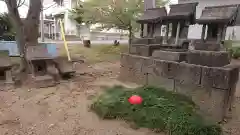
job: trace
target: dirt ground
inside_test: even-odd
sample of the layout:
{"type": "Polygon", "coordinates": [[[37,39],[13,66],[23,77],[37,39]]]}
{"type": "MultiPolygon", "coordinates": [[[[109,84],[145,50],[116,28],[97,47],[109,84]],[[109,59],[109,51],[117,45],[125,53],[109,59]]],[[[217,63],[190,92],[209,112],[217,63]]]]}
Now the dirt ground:
{"type": "MultiPolygon", "coordinates": [[[[126,123],[122,122],[101,120],[93,113],[89,111],[89,106],[91,103],[91,99],[100,92],[102,87],[104,87],[116,84],[122,84],[116,80],[116,78],[118,73],[119,63],[102,62],[94,65],[81,64],[78,68],[77,77],[70,81],[63,82],[55,87],[40,89],[35,89],[21,88],[8,91],[0,91],[0,135],[132,135],[137,134],[139,135],[152,134],[151,132],[145,129],[135,130],[131,129],[126,123]]],[[[133,83],[128,86],[136,87],[133,83]]]]}
{"type": "MultiPolygon", "coordinates": [[[[156,135],[147,129],[141,129],[135,130],[129,127],[127,123],[111,120],[111,121],[99,119],[95,114],[89,111],[89,106],[91,103],[91,99],[95,96],[100,93],[103,87],[109,86],[117,84],[126,85],[129,87],[137,87],[133,84],[123,84],[117,81],[116,79],[119,72],[120,62],[102,62],[95,64],[76,64],[77,74],[73,80],[63,82],[55,87],[40,89],[30,89],[26,87],[12,90],[4,91],[5,90],[0,91],[0,135],[156,135]]],[[[224,130],[230,135],[240,135],[240,94],[238,91],[238,96],[235,107],[236,113],[233,114],[233,119],[228,122],[224,127],[224,130]]],[[[240,83],[238,89],[240,90],[240,83]]]]}

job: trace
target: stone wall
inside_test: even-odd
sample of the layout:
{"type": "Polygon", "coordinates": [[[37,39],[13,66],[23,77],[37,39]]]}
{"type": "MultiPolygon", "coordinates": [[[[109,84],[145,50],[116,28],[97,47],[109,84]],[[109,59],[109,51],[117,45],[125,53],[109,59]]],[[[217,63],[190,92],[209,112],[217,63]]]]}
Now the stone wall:
{"type": "Polygon", "coordinates": [[[221,121],[227,113],[228,109],[230,109],[238,78],[239,73],[238,68],[230,66],[229,65],[224,67],[218,68],[209,67],[191,64],[183,62],[174,62],[162,60],[155,59],[147,57],[128,54],[121,54],[121,64],[119,80],[123,81],[127,81],[136,83],[144,85],[150,85],[164,87],[168,90],[171,91],[180,93],[190,97],[199,107],[201,111],[200,112],[212,119],[216,121],[221,121]]]}

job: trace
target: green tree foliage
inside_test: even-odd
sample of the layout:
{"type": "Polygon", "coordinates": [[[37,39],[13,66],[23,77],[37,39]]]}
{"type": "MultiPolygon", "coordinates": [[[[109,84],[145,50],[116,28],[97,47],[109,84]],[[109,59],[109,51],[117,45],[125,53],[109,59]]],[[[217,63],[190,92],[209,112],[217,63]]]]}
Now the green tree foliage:
{"type": "MultiPolygon", "coordinates": [[[[83,2],[76,7],[73,11],[73,16],[79,20],[81,20],[80,23],[84,22],[88,24],[95,24],[97,23],[102,24],[102,28],[116,28],[124,30],[128,30],[130,34],[129,33],[130,37],[132,32],[138,30],[139,26],[140,25],[136,23],[136,19],[143,13],[144,9],[144,4],[143,0],[85,0],[87,1],[83,2]]],[[[164,6],[167,2],[168,1],[162,0],[157,0],[157,7],[164,6]]]]}

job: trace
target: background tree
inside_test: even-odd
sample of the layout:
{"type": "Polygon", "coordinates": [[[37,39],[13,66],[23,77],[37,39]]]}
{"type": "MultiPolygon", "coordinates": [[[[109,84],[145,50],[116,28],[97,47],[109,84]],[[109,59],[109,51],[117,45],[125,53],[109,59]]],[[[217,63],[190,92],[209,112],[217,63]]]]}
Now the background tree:
{"type": "MultiPolygon", "coordinates": [[[[40,17],[40,13],[42,9],[42,1],[44,0],[29,0],[29,7],[28,12],[26,18],[20,18],[20,14],[19,13],[18,8],[24,4],[25,4],[25,0],[1,0],[4,1],[6,4],[8,9],[8,13],[11,23],[13,27],[16,32],[16,40],[18,45],[19,53],[20,51],[20,56],[22,59],[22,67],[20,68],[24,69],[28,66],[25,65],[27,65],[25,57],[25,53],[26,47],[32,45],[36,45],[38,44],[39,30],[40,17]]],[[[53,0],[59,4],[62,3],[62,0],[53,0]]]]}
{"type": "MultiPolygon", "coordinates": [[[[111,28],[115,28],[123,30],[128,30],[129,34],[129,39],[131,39],[133,32],[139,30],[139,24],[136,23],[136,19],[143,13],[144,9],[144,4],[143,0],[87,0],[78,5],[74,10],[73,8],[73,16],[76,18],[81,19],[81,22],[85,22],[87,24],[94,24],[98,23],[102,24],[101,27],[104,28],[110,29],[111,28]],[[81,11],[80,13],[75,11],[81,11]]],[[[157,7],[164,6],[167,2],[166,0],[157,0],[157,7]]]]}
{"type": "Polygon", "coordinates": [[[1,14],[0,15],[0,36],[4,34],[5,33],[10,33],[12,28],[12,26],[10,20],[10,19],[7,13],[3,13],[1,14]]]}

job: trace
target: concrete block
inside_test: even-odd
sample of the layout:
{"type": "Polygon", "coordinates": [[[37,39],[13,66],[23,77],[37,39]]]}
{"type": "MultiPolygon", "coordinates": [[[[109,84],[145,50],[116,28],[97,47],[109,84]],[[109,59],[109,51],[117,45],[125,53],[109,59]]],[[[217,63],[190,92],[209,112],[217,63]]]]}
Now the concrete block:
{"type": "Polygon", "coordinates": [[[186,61],[187,52],[181,52],[167,51],[159,50],[155,50],[152,55],[153,58],[162,60],[175,61],[177,62],[186,61]]]}
{"type": "Polygon", "coordinates": [[[219,52],[213,51],[205,51],[193,50],[189,52],[187,56],[187,63],[199,65],[213,67],[221,67],[226,65],[230,63],[230,58],[228,54],[228,52],[224,51],[217,51],[219,52]]]}
{"type": "Polygon", "coordinates": [[[197,65],[185,63],[183,61],[181,64],[180,62],[178,69],[178,73],[177,71],[174,79],[182,83],[183,84],[194,84],[199,85],[201,80],[202,68],[202,67],[197,65]]]}
{"type": "Polygon", "coordinates": [[[176,62],[161,60],[155,60],[156,63],[159,63],[157,64],[162,66],[157,68],[161,68],[162,72],[161,73],[162,76],[169,79],[174,79],[176,76],[178,72],[179,68],[179,64],[180,63],[176,62]]]}
{"type": "Polygon", "coordinates": [[[156,37],[155,37],[151,39],[148,40],[148,43],[151,44],[158,44],[158,45],[162,44],[163,38],[162,36],[158,36],[156,37]]]}
{"type": "Polygon", "coordinates": [[[135,44],[131,44],[130,47],[130,54],[133,54],[143,56],[151,56],[154,50],[157,50],[161,48],[161,46],[159,45],[149,45],[135,44]]]}
{"type": "Polygon", "coordinates": [[[149,41],[149,38],[134,38],[133,40],[132,38],[131,44],[142,44],[147,45],[149,41]]]}
{"type": "Polygon", "coordinates": [[[221,68],[204,67],[202,67],[202,72],[201,85],[205,87],[211,87],[216,88],[223,89],[227,90],[232,87],[231,85],[231,81],[237,82],[237,80],[233,80],[231,77],[231,71],[232,73],[231,69],[221,68]]]}
{"type": "Polygon", "coordinates": [[[197,85],[185,84],[180,83],[182,82],[175,81],[175,91],[178,93],[180,93],[187,96],[193,100],[194,102],[199,108],[201,113],[209,119],[219,122],[223,120],[223,119],[226,115],[227,111],[227,92],[228,91],[219,89],[211,88],[201,87],[197,85]]]}
{"type": "Polygon", "coordinates": [[[162,76],[162,73],[161,62],[156,62],[154,66],[150,67],[149,70],[147,78],[147,84],[150,85],[159,87],[163,87],[170,91],[173,91],[174,89],[174,81],[173,79],[169,79],[162,76]]]}
{"type": "MultiPolygon", "coordinates": [[[[121,63],[120,71],[119,80],[123,81],[127,81],[132,82],[139,84],[145,84],[146,82],[146,78],[147,74],[144,73],[143,70],[144,63],[147,64],[149,59],[150,58],[135,55],[123,54],[122,55],[121,59],[122,65],[121,63]]],[[[145,70],[147,71],[147,69],[148,65],[144,65],[146,66],[145,70]]]]}
{"type": "Polygon", "coordinates": [[[219,44],[214,43],[210,43],[197,42],[193,44],[195,45],[194,46],[195,50],[199,50],[212,51],[219,51],[221,49],[221,45],[219,44]]]}
{"type": "Polygon", "coordinates": [[[121,66],[120,69],[120,74],[118,78],[121,81],[126,82],[130,82],[144,85],[145,83],[146,85],[147,75],[148,74],[145,74],[140,71],[138,71],[128,67],[121,66]]]}

